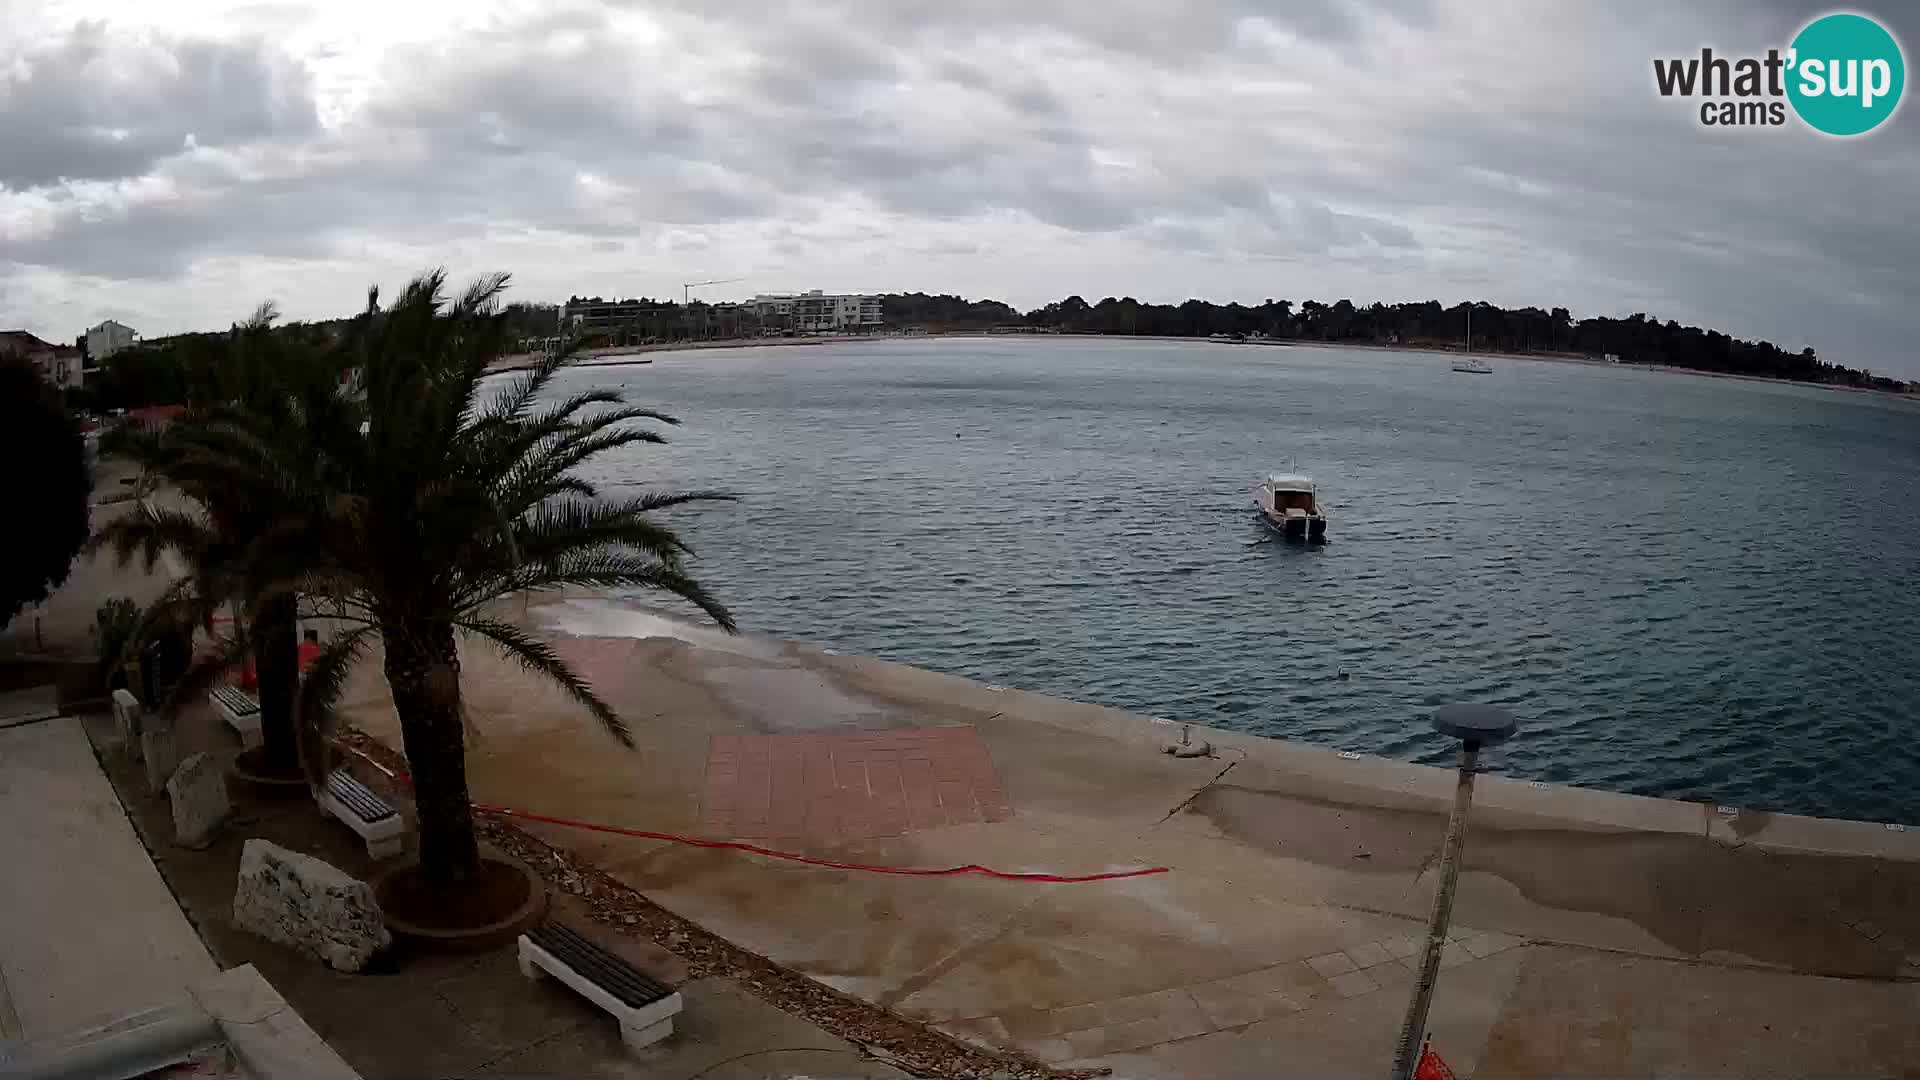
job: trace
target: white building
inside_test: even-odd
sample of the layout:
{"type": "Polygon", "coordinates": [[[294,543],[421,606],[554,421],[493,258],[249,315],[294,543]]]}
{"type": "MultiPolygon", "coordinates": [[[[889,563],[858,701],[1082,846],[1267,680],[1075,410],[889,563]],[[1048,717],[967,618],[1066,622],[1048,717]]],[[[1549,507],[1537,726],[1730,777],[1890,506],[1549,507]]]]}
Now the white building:
{"type": "Polygon", "coordinates": [[[55,385],[64,389],[77,388],[83,385],[84,377],[82,352],[75,346],[56,346],[48,363],[42,366],[42,375],[55,385]]]}
{"type": "Polygon", "coordinates": [[[793,330],[800,332],[862,331],[876,329],[882,324],[881,298],[873,294],[825,294],[819,289],[796,294],[760,294],[744,304],[763,318],[791,318],[793,330]]]}
{"type": "Polygon", "coordinates": [[[82,368],[80,351],[77,347],[53,345],[24,330],[0,331],[0,360],[23,361],[32,365],[42,377],[57,387],[67,389],[82,386],[82,368]]]}
{"type": "Polygon", "coordinates": [[[117,352],[132,347],[139,339],[138,333],[131,328],[112,320],[106,320],[86,332],[87,355],[91,363],[97,365],[117,352]]]}

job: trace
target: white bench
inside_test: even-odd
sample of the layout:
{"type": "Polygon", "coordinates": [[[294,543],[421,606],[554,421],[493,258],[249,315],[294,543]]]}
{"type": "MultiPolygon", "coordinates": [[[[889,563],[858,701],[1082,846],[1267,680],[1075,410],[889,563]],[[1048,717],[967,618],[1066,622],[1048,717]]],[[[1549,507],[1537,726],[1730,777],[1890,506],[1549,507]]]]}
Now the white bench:
{"type": "Polygon", "coordinates": [[[623,1041],[630,1051],[638,1051],[672,1034],[673,1019],[683,1008],[682,996],[671,987],[640,972],[630,964],[567,926],[548,922],[518,937],[518,956],[521,973],[531,979],[548,973],[610,1014],[620,1023],[623,1041]]]}
{"type": "Polygon", "coordinates": [[[240,737],[244,748],[252,748],[262,744],[260,704],[255,697],[236,687],[216,687],[209,694],[209,700],[217,712],[240,737]]]}
{"type": "Polygon", "coordinates": [[[405,819],[374,792],[343,769],[336,769],[316,796],[320,807],[358,834],[365,844],[369,858],[377,861],[398,856],[404,852],[405,819]]]}

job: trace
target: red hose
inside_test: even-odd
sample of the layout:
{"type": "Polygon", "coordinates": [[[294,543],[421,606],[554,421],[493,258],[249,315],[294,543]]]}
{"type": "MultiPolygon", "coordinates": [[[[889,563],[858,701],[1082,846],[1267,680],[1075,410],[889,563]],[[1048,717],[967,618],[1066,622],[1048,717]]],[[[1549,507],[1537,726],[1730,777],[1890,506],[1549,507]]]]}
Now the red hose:
{"type": "MultiPolygon", "coordinates": [[[[631,837],[667,841],[701,848],[734,850],[831,869],[896,875],[932,877],[977,874],[1004,880],[1039,883],[1074,884],[1148,876],[1170,872],[1170,867],[1162,866],[1079,875],[1003,871],[975,864],[936,869],[891,867],[833,861],[766,848],[744,842],[711,840],[675,834],[592,823],[532,813],[489,804],[473,803],[471,808],[479,813],[631,837]]],[[[404,773],[396,773],[361,753],[362,758],[399,782],[411,787],[411,777],[404,773]]]]}
{"type": "Polygon", "coordinates": [[[472,807],[476,812],[633,837],[669,841],[702,848],[735,850],[832,869],[912,876],[943,876],[978,874],[1005,880],[1070,884],[1138,877],[1170,872],[1165,866],[1081,875],[1067,875],[1002,871],[976,864],[936,869],[891,867],[841,862],[770,849],[742,842],[709,840],[675,834],[588,823],[536,814],[476,802],[472,807]]]}

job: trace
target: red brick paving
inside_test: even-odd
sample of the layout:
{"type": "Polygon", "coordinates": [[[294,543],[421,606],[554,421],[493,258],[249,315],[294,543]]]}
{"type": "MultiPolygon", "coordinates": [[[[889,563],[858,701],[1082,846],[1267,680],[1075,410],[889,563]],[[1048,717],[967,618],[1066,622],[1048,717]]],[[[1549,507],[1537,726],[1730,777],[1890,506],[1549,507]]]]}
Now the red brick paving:
{"type": "Polygon", "coordinates": [[[703,832],[711,837],[777,844],[832,845],[943,825],[1008,819],[1012,812],[987,749],[970,726],[831,734],[714,736],[711,740],[703,805],[703,832]]]}

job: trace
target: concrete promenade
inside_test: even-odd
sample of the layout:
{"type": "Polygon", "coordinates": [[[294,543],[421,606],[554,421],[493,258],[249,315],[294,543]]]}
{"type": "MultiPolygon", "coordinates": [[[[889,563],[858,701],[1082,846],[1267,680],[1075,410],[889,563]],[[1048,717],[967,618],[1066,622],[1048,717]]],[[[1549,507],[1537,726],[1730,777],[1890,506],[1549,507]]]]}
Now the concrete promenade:
{"type": "Polygon", "coordinates": [[[0,889],[0,1039],[37,1040],[52,1038],[135,1011],[187,1001],[187,987],[212,979],[220,972],[159,875],[96,760],[78,718],[64,717],[0,731],[0,866],[6,867],[6,885],[0,889]]]}
{"type": "MultiPolygon", "coordinates": [[[[578,598],[535,605],[527,614],[633,724],[639,748],[623,752],[578,708],[478,646],[464,654],[475,799],[602,824],[723,838],[871,864],[930,868],[966,864],[1070,874],[1166,864],[1170,874],[1091,884],[1051,885],[973,877],[916,878],[821,869],[745,854],[540,825],[530,829],[730,940],[836,987],[963,1036],[1062,1062],[1098,1062],[1125,1076],[1383,1076],[1412,975],[1408,964],[1430,900],[1451,772],[1196,728],[1216,754],[1180,760],[1158,752],[1179,730],[1138,716],[802,646],[739,638],[578,598]]],[[[1920,833],[1487,778],[1479,790],[1458,907],[1430,1027],[1436,1047],[1462,1076],[1879,1076],[1920,1069],[1920,833]]],[[[362,665],[344,719],[399,744],[376,660],[362,665]]]]}

